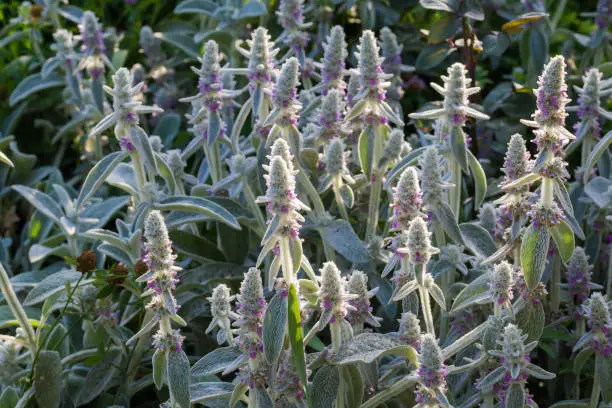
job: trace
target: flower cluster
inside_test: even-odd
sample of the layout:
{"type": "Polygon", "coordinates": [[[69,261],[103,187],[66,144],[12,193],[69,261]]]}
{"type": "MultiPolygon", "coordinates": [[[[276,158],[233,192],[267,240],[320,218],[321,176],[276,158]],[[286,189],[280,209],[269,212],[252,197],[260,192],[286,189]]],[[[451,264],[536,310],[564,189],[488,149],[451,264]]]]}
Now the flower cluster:
{"type": "Polygon", "coordinates": [[[576,247],[571,257],[568,262],[567,269],[567,284],[563,286],[567,287],[569,295],[571,296],[573,304],[577,306],[582,305],[588,298],[591,290],[595,285],[591,283],[592,267],[589,263],[587,255],[582,247],[576,247]]]}
{"type": "Polygon", "coordinates": [[[98,78],[105,72],[105,66],[112,68],[112,64],[105,53],[104,36],[101,26],[95,14],[90,11],[85,11],[82,17],[82,21],[79,26],[80,30],[80,34],[78,37],[82,44],[81,48],[84,58],[82,58],[78,66],[78,70],[85,69],[92,78],[98,78]]]}
{"type": "Polygon", "coordinates": [[[576,344],[576,349],[588,342],[593,350],[600,355],[604,356],[608,356],[612,355],[612,329],[611,306],[609,301],[599,292],[594,292],[583,307],[583,312],[587,319],[588,325],[591,330],[582,337],[576,344]]]}
{"type": "Polygon", "coordinates": [[[262,332],[264,314],[267,307],[266,301],[263,296],[263,286],[259,270],[255,268],[250,268],[244,276],[238,297],[237,306],[237,313],[240,317],[234,324],[239,327],[238,337],[236,341],[242,351],[246,354],[253,360],[258,358],[263,351],[262,332]]]}
{"type": "Polygon", "coordinates": [[[323,264],[321,271],[321,285],[318,295],[322,311],[329,313],[329,322],[333,324],[345,318],[349,310],[357,313],[357,310],[349,301],[357,298],[358,294],[354,293],[347,293],[346,288],[346,283],[342,277],[339,270],[335,264],[331,261],[323,264]]]}
{"type": "Polygon", "coordinates": [[[130,72],[125,68],[120,68],[113,76],[114,87],[112,89],[106,86],[103,88],[107,93],[113,96],[113,112],[103,118],[90,132],[90,137],[100,134],[114,125],[114,134],[119,140],[123,148],[128,151],[134,151],[134,143],[131,139],[130,130],[139,125],[139,115],[147,113],[159,113],[163,110],[155,106],[146,106],[134,98],[144,86],[142,82],[132,87],[133,78],[130,72]]]}
{"type": "Polygon", "coordinates": [[[306,47],[309,41],[309,34],[303,31],[310,27],[313,23],[304,23],[304,9],[303,0],[281,0],[279,9],[276,13],[278,17],[279,24],[284,28],[281,38],[286,46],[294,53],[299,56],[303,54],[306,47]]]}
{"type": "Polygon", "coordinates": [[[345,61],[348,55],[347,44],[345,38],[345,32],[341,26],[334,26],[331,30],[324,46],[324,55],[321,61],[320,67],[322,80],[321,85],[317,85],[316,89],[321,88],[322,95],[326,95],[331,89],[336,89],[340,95],[344,95],[347,84],[344,79],[347,73],[345,67],[345,61]]]}
{"type": "Polygon", "coordinates": [[[176,315],[179,308],[173,293],[178,282],[176,273],[182,269],[174,264],[176,256],[172,252],[172,246],[162,214],[158,211],[151,211],[145,221],[144,235],[145,239],[145,261],[149,271],[138,278],[138,282],[147,281],[147,289],[142,296],[154,295],[146,308],[156,313],[156,319],[160,321],[159,329],[152,342],[157,350],[164,350],[175,348],[178,352],[181,348],[182,338],[178,330],[172,330],[170,320],[183,321],[176,315]]]}
{"type": "Polygon", "coordinates": [[[373,309],[370,300],[377,292],[378,287],[368,291],[368,276],[363,272],[355,270],[352,273],[348,282],[347,288],[350,295],[354,295],[356,297],[348,301],[349,305],[353,307],[354,310],[349,308],[346,318],[354,328],[362,327],[365,322],[372,327],[380,327],[380,321],[383,319],[372,314],[373,309]]]}
{"type": "Polygon", "coordinates": [[[410,312],[404,312],[398,320],[399,324],[399,330],[398,332],[400,340],[406,344],[410,345],[416,349],[420,349],[421,338],[422,334],[421,333],[420,322],[418,318],[414,313],[410,312]]]}
{"type": "Polygon", "coordinates": [[[233,311],[231,307],[231,302],[236,296],[231,295],[228,287],[224,284],[220,284],[214,288],[211,297],[207,298],[210,302],[212,319],[206,330],[207,334],[217,329],[217,333],[216,337],[218,344],[222,344],[226,342],[230,345],[234,345],[234,340],[231,325],[231,320],[239,320],[241,316],[233,311]]]}
{"type": "Polygon", "coordinates": [[[513,284],[513,273],[511,265],[503,260],[500,264],[495,265],[489,285],[489,291],[495,303],[506,308],[511,307],[510,301],[512,300],[513,296],[512,290],[513,284]]]}
{"type": "Polygon", "coordinates": [[[65,73],[70,74],[72,73],[73,65],[78,58],[74,50],[73,36],[70,31],[64,29],[60,29],[53,33],[54,42],[51,46],[51,49],[55,51],[57,57],[61,62],[61,66],[65,73]]]}
{"type": "Polygon", "coordinates": [[[427,225],[423,219],[419,217],[415,217],[409,225],[407,247],[403,250],[408,254],[410,263],[415,264],[426,265],[430,260],[432,255],[439,253],[439,249],[431,246],[431,234],[427,229],[427,225]]]}
{"type": "Polygon", "coordinates": [[[394,189],[391,207],[393,210],[391,223],[393,230],[408,230],[412,220],[423,215],[420,211],[421,205],[421,192],[417,172],[414,167],[408,167],[401,175],[397,185],[394,189]]]}
{"type": "Polygon", "coordinates": [[[165,56],[161,49],[161,40],[156,36],[151,27],[147,26],[143,26],[140,31],[139,39],[139,43],[143,51],[147,58],[149,67],[154,68],[158,67],[164,64],[166,60],[165,56]]]}
{"type": "Polygon", "coordinates": [[[393,75],[391,79],[391,85],[387,90],[387,94],[391,100],[397,103],[401,100],[404,94],[402,87],[402,80],[401,75],[402,71],[401,56],[403,46],[399,45],[396,35],[387,27],[383,27],[380,31],[381,45],[381,49],[384,60],[382,63],[382,68],[384,72],[393,75]]]}
{"type": "Polygon", "coordinates": [[[448,373],[447,367],[445,366],[440,348],[434,335],[428,333],[421,337],[419,360],[420,365],[418,370],[419,382],[416,392],[416,402],[424,406],[437,406],[441,403],[448,407],[448,401],[444,393],[446,389],[446,377],[448,373]]]}

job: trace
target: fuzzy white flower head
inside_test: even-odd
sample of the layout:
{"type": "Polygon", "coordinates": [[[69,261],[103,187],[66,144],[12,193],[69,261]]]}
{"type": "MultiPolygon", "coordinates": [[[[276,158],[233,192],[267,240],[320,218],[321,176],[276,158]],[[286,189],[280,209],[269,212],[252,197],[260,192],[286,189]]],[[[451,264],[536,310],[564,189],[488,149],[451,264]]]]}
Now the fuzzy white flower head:
{"type": "Polygon", "coordinates": [[[420,346],[421,337],[421,333],[420,322],[418,318],[414,313],[410,312],[403,312],[399,320],[399,329],[398,333],[400,338],[403,342],[416,348],[420,346]]]}
{"type": "Polygon", "coordinates": [[[294,57],[287,60],[283,65],[275,86],[274,92],[273,101],[278,109],[285,109],[290,108],[293,103],[294,105],[297,94],[296,88],[299,84],[299,61],[294,57]]]}
{"type": "Polygon", "coordinates": [[[250,45],[250,50],[248,54],[249,59],[248,63],[249,77],[250,84],[253,86],[261,85],[270,87],[274,70],[273,56],[278,52],[273,49],[273,44],[266,28],[264,27],[259,27],[251,34],[251,39],[246,42],[250,45]]]}
{"type": "Polygon", "coordinates": [[[605,330],[609,331],[612,330],[612,323],[610,309],[610,305],[604,296],[599,292],[595,292],[590,297],[584,306],[585,313],[589,322],[589,326],[593,329],[600,330],[605,330]]]}
{"type": "Polygon", "coordinates": [[[423,154],[419,162],[421,169],[421,179],[422,197],[424,205],[430,207],[437,205],[442,198],[442,192],[444,185],[441,176],[441,167],[440,158],[437,150],[434,146],[430,146],[423,154]]]}
{"type": "Polygon", "coordinates": [[[496,303],[510,308],[510,302],[513,297],[512,291],[513,283],[513,272],[512,267],[507,261],[503,261],[495,266],[491,277],[491,281],[489,287],[490,293],[496,303]]]}
{"type": "Polygon", "coordinates": [[[352,325],[366,323],[373,327],[380,327],[380,322],[383,318],[372,316],[372,307],[370,301],[379,288],[368,290],[368,276],[363,272],[355,270],[352,273],[348,282],[347,287],[349,293],[355,296],[355,298],[349,301],[349,305],[353,306],[354,310],[348,310],[347,319],[352,325]]]}
{"type": "Polygon", "coordinates": [[[241,349],[252,359],[257,358],[263,350],[263,345],[261,336],[264,314],[267,306],[263,294],[263,286],[259,270],[255,268],[250,268],[244,276],[238,297],[237,310],[240,318],[235,324],[240,327],[239,333],[239,337],[237,341],[241,349]]]}
{"type": "Polygon", "coordinates": [[[153,31],[150,26],[145,25],[141,28],[139,36],[139,44],[142,48],[144,53],[147,57],[150,67],[154,67],[164,62],[164,56],[161,50],[161,40],[157,37],[153,31]]]}
{"type": "MultiPolygon", "coordinates": [[[[321,271],[321,284],[319,292],[319,298],[321,305],[323,311],[331,311],[332,317],[341,318],[345,317],[349,309],[355,309],[346,302],[356,297],[356,295],[347,294],[345,287],[346,284],[334,262],[329,261],[323,264],[321,271]]],[[[333,324],[336,320],[332,320],[333,324]]]]}
{"type": "Polygon", "coordinates": [[[434,335],[428,333],[421,336],[420,356],[419,360],[421,364],[429,369],[438,370],[442,368],[443,364],[443,359],[441,351],[437,341],[434,335]]]}
{"type": "Polygon", "coordinates": [[[574,251],[568,262],[567,269],[567,286],[569,294],[576,303],[581,304],[589,297],[590,290],[595,286],[591,283],[592,268],[589,263],[587,255],[582,247],[576,246],[574,251]]]}
{"type": "Polygon", "coordinates": [[[3,368],[0,372],[0,385],[9,385],[8,381],[10,380],[14,373],[19,370],[18,355],[19,348],[17,342],[2,340],[0,340],[0,366],[3,368]]]}
{"type": "Polygon", "coordinates": [[[507,183],[517,179],[530,172],[531,168],[530,154],[526,147],[525,141],[520,134],[513,134],[509,141],[504,163],[502,170],[505,174],[505,182],[507,183]]]}
{"type": "Polygon", "coordinates": [[[595,118],[599,115],[600,97],[600,86],[602,74],[597,68],[591,68],[583,77],[583,82],[584,86],[582,90],[581,95],[578,99],[579,106],[578,115],[581,119],[591,119],[595,118]]]}
{"type": "Polygon", "coordinates": [[[166,224],[160,211],[155,210],[150,212],[145,221],[144,227],[144,231],[146,254],[146,261],[151,271],[170,271],[175,270],[174,263],[175,257],[172,253],[171,241],[170,241],[166,224]]]}
{"type": "Polygon", "coordinates": [[[167,160],[168,166],[177,181],[180,182],[186,174],[184,170],[187,164],[183,158],[179,149],[174,149],[167,152],[167,160]]]}
{"type": "Polygon", "coordinates": [[[359,82],[359,76],[358,72],[354,71],[350,71],[348,85],[347,84],[346,97],[347,104],[349,107],[353,107],[357,101],[355,99],[359,92],[360,85],[359,82]]]}
{"type": "Polygon", "coordinates": [[[318,133],[320,138],[324,140],[328,140],[334,137],[340,137],[343,131],[342,126],[342,113],[344,109],[344,105],[339,91],[335,89],[331,89],[322,99],[318,124],[318,133]]]}
{"type": "Polygon", "coordinates": [[[343,80],[345,73],[345,61],[348,55],[347,44],[345,38],[345,33],[342,26],[334,26],[331,30],[324,46],[324,56],[321,61],[322,65],[321,74],[324,86],[323,96],[331,89],[336,89],[343,94],[347,84],[343,80]]]}
{"type": "Polygon", "coordinates": [[[380,50],[374,32],[366,29],[363,33],[358,46],[358,65],[360,89],[360,93],[365,95],[366,98],[384,102],[386,98],[385,88],[390,85],[385,81],[393,75],[386,74],[382,71],[381,64],[384,60],[380,55],[380,50]]]}
{"type": "Polygon", "coordinates": [[[383,66],[384,71],[390,74],[397,75],[401,75],[401,58],[402,46],[398,44],[396,35],[387,27],[383,27],[380,32],[382,55],[384,59],[383,66]]]}
{"type": "Polygon", "coordinates": [[[57,56],[62,62],[64,64],[63,69],[69,72],[73,63],[76,58],[74,50],[74,45],[73,36],[71,32],[64,29],[60,29],[54,32],[53,37],[55,42],[51,45],[51,49],[55,51],[57,56]]]}
{"type": "Polygon", "coordinates": [[[482,227],[490,233],[496,228],[497,222],[497,211],[494,205],[490,203],[486,203],[479,209],[479,222],[482,227]]]}
{"type": "Polygon", "coordinates": [[[536,92],[537,100],[537,109],[533,116],[540,127],[551,126],[563,126],[567,115],[565,108],[566,104],[570,101],[567,96],[567,86],[565,80],[566,70],[565,72],[566,64],[563,56],[559,55],[552,58],[544,68],[542,75],[538,78],[538,88],[536,92]]]}
{"type": "Polygon", "coordinates": [[[514,380],[518,379],[521,373],[526,367],[528,363],[528,359],[529,352],[536,346],[532,343],[526,347],[524,343],[528,336],[521,331],[515,324],[508,324],[505,328],[501,339],[497,341],[502,347],[501,353],[496,353],[497,355],[501,355],[503,358],[503,365],[511,375],[511,379],[514,380]]]}
{"type": "Polygon", "coordinates": [[[205,333],[209,333],[218,327],[217,338],[217,343],[222,344],[226,341],[233,345],[233,340],[230,320],[237,320],[240,316],[231,310],[231,302],[235,296],[231,295],[228,287],[224,284],[220,284],[213,289],[212,296],[207,298],[211,304],[211,310],[212,320],[205,333]]]}
{"type": "Polygon", "coordinates": [[[325,170],[333,177],[340,176],[349,172],[346,165],[346,155],[344,143],[341,138],[333,138],[329,143],[326,153],[325,158],[325,170]]]}
{"type": "Polygon", "coordinates": [[[378,168],[385,169],[390,164],[399,160],[402,153],[405,139],[405,136],[403,131],[399,129],[393,129],[389,134],[388,139],[385,144],[383,151],[382,156],[378,164],[378,168]]]}
{"type": "Polygon", "coordinates": [[[271,150],[270,158],[277,156],[281,157],[285,162],[289,171],[293,171],[293,156],[291,153],[290,148],[287,142],[283,138],[279,138],[274,141],[271,150]]]}
{"type": "Polygon", "coordinates": [[[401,175],[397,185],[394,189],[392,206],[393,210],[392,219],[392,228],[395,230],[408,230],[411,222],[413,219],[422,215],[420,211],[421,203],[421,191],[416,169],[413,167],[408,167],[401,175]]]}
{"type": "Polygon", "coordinates": [[[408,233],[407,251],[410,263],[415,264],[420,264],[425,265],[430,259],[432,255],[439,253],[438,249],[431,246],[431,233],[427,230],[427,225],[423,219],[419,217],[415,217],[411,222],[409,226],[408,233]]]}

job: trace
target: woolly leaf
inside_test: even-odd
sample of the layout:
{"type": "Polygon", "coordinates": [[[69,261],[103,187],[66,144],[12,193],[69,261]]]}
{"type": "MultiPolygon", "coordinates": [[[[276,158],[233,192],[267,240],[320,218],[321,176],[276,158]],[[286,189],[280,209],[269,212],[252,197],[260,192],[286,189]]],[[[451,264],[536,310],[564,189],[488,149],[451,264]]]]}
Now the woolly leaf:
{"type": "Polygon", "coordinates": [[[44,78],[41,74],[34,74],[27,77],[19,83],[10,96],[9,101],[9,105],[12,107],[29,96],[37,92],[47,89],[64,85],[64,81],[60,74],[53,72],[44,78]]]}
{"type": "Polygon", "coordinates": [[[359,239],[350,223],[342,219],[336,219],[324,227],[324,236],[327,241],[337,252],[348,260],[354,263],[359,264],[365,263],[369,261],[368,255],[365,249],[364,243],[359,239]]]}
{"type": "Polygon", "coordinates": [[[87,404],[92,401],[102,393],[110,384],[113,378],[117,373],[121,355],[118,350],[114,350],[107,353],[105,357],[90,369],[81,387],[77,400],[79,405],[87,404]]]}
{"type": "Polygon", "coordinates": [[[173,401],[183,407],[190,407],[190,367],[188,358],[183,350],[177,351],[171,348],[167,353],[167,371],[166,376],[171,397],[173,401]]]}
{"type": "Polygon", "coordinates": [[[544,272],[545,267],[548,255],[549,242],[551,234],[547,228],[543,227],[538,228],[531,225],[524,234],[521,245],[521,264],[527,285],[532,290],[540,281],[544,272]]]}
{"type": "Polygon", "coordinates": [[[315,374],[311,387],[312,391],[311,396],[313,408],[325,408],[332,407],[336,400],[340,381],[339,368],[331,365],[324,365],[315,374]]]}
{"type": "Polygon", "coordinates": [[[489,232],[482,227],[476,224],[464,223],[459,226],[460,230],[466,245],[474,254],[480,257],[486,258],[494,254],[497,249],[494,241],[489,232]]]}
{"type": "Polygon", "coordinates": [[[199,383],[191,384],[190,388],[191,404],[202,403],[212,400],[225,399],[229,400],[235,388],[235,384],[223,382],[201,382],[199,383]]]}
{"type": "Polygon", "coordinates": [[[288,301],[287,296],[281,293],[277,293],[271,300],[265,313],[263,325],[263,337],[264,355],[267,361],[272,364],[278,359],[282,347],[287,325],[288,301]]]}
{"type": "Polygon", "coordinates": [[[78,197],[76,201],[76,206],[77,212],[97,190],[111,173],[127,156],[129,152],[120,151],[118,152],[110,153],[100,160],[89,172],[82,186],[78,197]]]}
{"type": "Polygon", "coordinates": [[[559,223],[551,228],[551,233],[552,237],[564,263],[567,263],[573,253],[575,245],[574,238],[574,234],[570,227],[564,221],[560,221],[559,223]]]}
{"type": "Polygon", "coordinates": [[[60,355],[57,351],[43,350],[38,353],[38,359],[34,368],[33,384],[34,394],[36,400],[41,407],[56,408],[60,406],[62,385],[62,376],[57,373],[58,368],[61,368],[61,362],[60,355]]]}
{"type": "Polygon", "coordinates": [[[385,355],[400,355],[406,357],[409,361],[416,362],[416,351],[411,347],[401,343],[397,340],[383,334],[377,333],[361,333],[342,345],[341,349],[333,356],[332,363],[340,365],[354,364],[359,362],[366,363],[370,363],[385,355]]]}
{"type": "MultiPolygon", "coordinates": [[[[306,367],[301,320],[301,315],[299,305],[299,298],[294,284],[290,284],[288,298],[288,335],[291,348],[292,357],[297,375],[306,391],[308,384],[307,380],[306,367]]],[[[307,396],[308,399],[308,392],[306,392],[307,396]]]]}

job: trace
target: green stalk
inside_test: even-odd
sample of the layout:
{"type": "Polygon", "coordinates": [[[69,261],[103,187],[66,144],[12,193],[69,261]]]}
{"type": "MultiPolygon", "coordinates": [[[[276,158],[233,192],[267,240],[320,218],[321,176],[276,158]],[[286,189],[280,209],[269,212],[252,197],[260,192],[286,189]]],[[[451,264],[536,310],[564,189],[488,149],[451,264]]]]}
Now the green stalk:
{"type": "Polygon", "coordinates": [[[557,252],[553,257],[551,284],[550,290],[551,296],[550,304],[552,311],[557,312],[559,311],[560,303],[560,295],[561,273],[561,266],[560,257],[557,252]]]}
{"type": "Polygon", "coordinates": [[[348,221],[349,220],[348,213],[345,206],[339,190],[339,187],[337,181],[334,181],[332,185],[332,189],[334,193],[336,203],[339,211],[342,218],[348,221]]]}
{"type": "Polygon", "coordinates": [[[453,158],[449,159],[452,163],[451,167],[453,187],[449,190],[449,203],[457,221],[459,221],[461,209],[461,204],[462,172],[461,168],[458,162],[453,158]]]}
{"type": "Polygon", "coordinates": [[[419,285],[418,289],[419,297],[420,298],[423,315],[425,322],[426,328],[428,333],[435,335],[435,330],[433,322],[433,318],[429,296],[427,289],[423,286],[419,285]]]}
{"type": "Polygon", "coordinates": [[[245,193],[245,197],[248,205],[255,218],[258,225],[261,230],[261,235],[265,234],[266,226],[266,222],[264,217],[259,206],[255,202],[256,198],[251,188],[247,182],[247,180],[243,180],[243,192],[245,193]]]}
{"type": "Polygon", "coordinates": [[[599,371],[600,359],[596,358],[595,361],[595,367],[593,379],[593,385],[590,400],[589,408],[597,408],[598,406],[601,391],[600,378],[597,374],[599,371]]]}
{"type": "Polygon", "coordinates": [[[391,386],[383,391],[380,392],[366,402],[362,404],[360,408],[374,408],[378,407],[388,400],[397,396],[404,392],[415,383],[417,382],[419,376],[413,375],[409,375],[396,382],[391,386]]]}
{"type": "Polygon", "coordinates": [[[0,289],[12,313],[20,326],[25,332],[31,355],[37,355],[35,333],[29,319],[17,297],[10,282],[8,275],[1,263],[0,264],[0,289]]]}
{"type": "Polygon", "coordinates": [[[146,175],[143,164],[139,156],[139,153],[135,150],[131,152],[131,157],[136,177],[138,193],[138,197],[136,197],[138,202],[142,201],[142,191],[144,190],[144,186],[147,182],[146,175]]]}
{"type": "Polygon", "coordinates": [[[382,189],[383,173],[376,167],[380,160],[383,149],[383,139],[378,130],[381,127],[375,127],[374,148],[372,162],[373,167],[370,194],[368,218],[366,228],[366,241],[374,237],[376,233],[378,224],[381,193],[382,189]]]}

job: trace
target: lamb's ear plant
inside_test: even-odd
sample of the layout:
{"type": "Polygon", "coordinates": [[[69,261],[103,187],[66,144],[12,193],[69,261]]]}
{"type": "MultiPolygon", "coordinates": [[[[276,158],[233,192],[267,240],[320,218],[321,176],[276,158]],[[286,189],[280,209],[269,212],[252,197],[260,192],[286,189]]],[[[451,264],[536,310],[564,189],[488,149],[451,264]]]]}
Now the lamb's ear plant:
{"type": "Polygon", "coordinates": [[[559,2],[548,17],[544,5],[528,2],[518,5],[420,1],[419,11],[373,0],[341,2],[295,0],[227,2],[218,7],[207,1],[181,0],[169,22],[165,7],[126,0],[119,15],[111,4],[100,14],[55,0],[4,7],[0,19],[18,16],[0,30],[0,58],[6,66],[9,111],[0,105],[0,270],[0,407],[126,406],[285,408],[377,408],[381,406],[519,408],[600,408],[612,403],[611,383],[612,197],[608,100],[611,86],[606,59],[610,41],[606,0],[600,0],[593,27],[586,21],[570,32],[564,12],[577,10],[572,2],[559,2]],[[529,115],[535,102],[535,114],[521,123],[534,128],[535,139],[525,135],[517,118],[529,115]],[[577,106],[569,107],[566,79],[574,88],[577,106]],[[561,38],[567,59],[547,56],[559,48],[561,38]],[[436,91],[442,99],[417,110],[436,91]],[[107,21],[121,21],[122,33],[107,21]],[[523,64],[510,65],[519,52],[523,64]]]}

